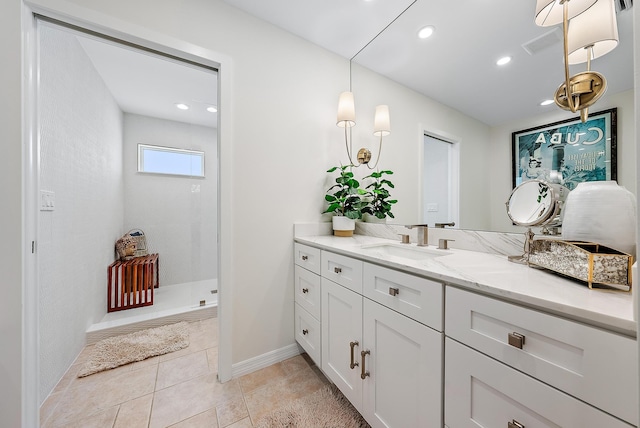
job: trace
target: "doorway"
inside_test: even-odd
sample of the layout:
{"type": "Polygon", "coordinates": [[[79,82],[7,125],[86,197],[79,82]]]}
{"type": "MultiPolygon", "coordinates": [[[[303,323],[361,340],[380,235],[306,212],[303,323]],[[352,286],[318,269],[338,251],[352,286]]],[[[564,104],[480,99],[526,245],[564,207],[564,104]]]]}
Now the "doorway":
{"type": "Polygon", "coordinates": [[[106,322],[110,325],[130,325],[143,319],[166,323],[183,319],[189,321],[216,314],[218,268],[218,178],[217,103],[218,74],[217,69],[203,66],[47,20],[37,20],[39,85],[37,89],[38,169],[39,205],[38,220],[38,261],[40,361],[39,394],[42,402],[82,348],[95,325],[106,322]],[[114,244],[119,237],[131,231],[143,231],[149,253],[159,253],[159,284],[152,305],[107,314],[106,268],[115,259],[114,244]],[[175,170],[146,172],[138,169],[139,144],[202,152],[204,167],[200,176],[175,174],[175,170]]]}
{"type": "Polygon", "coordinates": [[[422,216],[423,223],[433,227],[438,226],[459,227],[459,215],[458,211],[459,203],[458,188],[459,166],[459,156],[458,143],[450,140],[425,133],[423,141],[424,147],[423,171],[422,178],[423,197],[422,216]]]}

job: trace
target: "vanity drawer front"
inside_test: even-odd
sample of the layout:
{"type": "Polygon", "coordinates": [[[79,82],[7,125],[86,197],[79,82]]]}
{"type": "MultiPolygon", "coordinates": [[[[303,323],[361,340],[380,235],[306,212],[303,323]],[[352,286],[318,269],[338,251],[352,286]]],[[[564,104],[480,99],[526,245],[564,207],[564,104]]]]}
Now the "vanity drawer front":
{"type": "Polygon", "coordinates": [[[304,349],[318,367],[321,367],[321,332],[320,321],[309,314],[306,310],[296,303],[295,306],[295,336],[296,340],[304,349]]]}
{"type": "Polygon", "coordinates": [[[507,427],[516,422],[527,428],[553,427],[574,428],[630,428],[628,424],[575,398],[561,392],[499,362],[448,338],[445,341],[445,424],[450,427],[462,428],[467,427],[507,427]]]}
{"type": "Polygon", "coordinates": [[[637,375],[638,377],[636,340],[599,329],[448,286],[446,290],[445,330],[447,335],[509,365],[587,402],[632,424],[637,425],[636,409],[638,400],[637,375]]]}
{"type": "Polygon", "coordinates": [[[325,251],[321,251],[321,276],[327,278],[357,293],[362,294],[362,282],[363,262],[359,260],[325,251]]]}
{"type": "Polygon", "coordinates": [[[301,267],[296,265],[294,269],[295,279],[295,302],[297,303],[305,309],[314,317],[318,319],[320,318],[320,276],[313,273],[301,267]]]}
{"type": "Polygon", "coordinates": [[[443,284],[405,273],[371,264],[364,263],[363,290],[366,297],[411,318],[436,330],[442,331],[443,317],[443,284]]]}
{"type": "Polygon", "coordinates": [[[294,243],[294,258],[295,264],[303,267],[306,269],[319,275],[320,273],[320,256],[321,250],[313,247],[298,243],[294,243]]]}

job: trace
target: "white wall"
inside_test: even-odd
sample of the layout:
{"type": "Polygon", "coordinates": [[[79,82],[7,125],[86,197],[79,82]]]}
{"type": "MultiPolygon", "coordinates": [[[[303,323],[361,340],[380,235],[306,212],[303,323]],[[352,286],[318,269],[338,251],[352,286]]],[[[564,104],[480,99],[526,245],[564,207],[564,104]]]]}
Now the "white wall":
{"type": "MultiPolygon", "coordinates": [[[[577,115],[559,109],[554,105],[547,107],[550,111],[546,114],[509,123],[491,128],[491,150],[492,155],[489,170],[489,179],[492,184],[491,203],[491,230],[508,231],[523,231],[522,227],[513,226],[506,213],[505,203],[508,199],[512,190],[511,167],[511,141],[512,133],[537,126],[577,117],[577,115]]],[[[637,195],[637,172],[635,163],[637,142],[635,135],[634,91],[630,90],[619,94],[606,95],[590,108],[590,112],[596,112],[616,107],[618,120],[617,131],[617,171],[618,183],[637,195]]]]}
{"type": "Polygon", "coordinates": [[[106,312],[106,268],[114,259],[114,242],[122,234],[123,220],[122,140],[123,122],[122,113],[102,79],[96,71],[75,36],[66,31],[43,24],[40,29],[40,189],[55,192],[55,211],[40,211],[39,226],[39,268],[40,378],[40,401],[44,400],[85,345],[85,331],[91,324],[100,320],[106,312]]]}
{"type": "Polygon", "coordinates": [[[217,194],[217,129],[126,113],[124,117],[124,232],[134,228],[144,230],[149,252],[158,253],[160,257],[160,284],[164,286],[208,279],[217,278],[217,194]],[[138,143],[201,151],[205,152],[205,178],[195,178],[137,173],[137,149],[138,143]]]}

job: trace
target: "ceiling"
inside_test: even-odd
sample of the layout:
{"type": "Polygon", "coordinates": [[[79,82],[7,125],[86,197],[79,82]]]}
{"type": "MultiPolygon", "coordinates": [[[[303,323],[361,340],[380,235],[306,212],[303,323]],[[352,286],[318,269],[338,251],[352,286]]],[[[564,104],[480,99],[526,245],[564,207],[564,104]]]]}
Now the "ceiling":
{"type": "Polygon", "coordinates": [[[217,72],[181,61],[158,55],[87,35],[76,33],[78,40],[115,99],[121,110],[125,112],[209,127],[217,127],[217,114],[209,112],[205,108],[217,105],[217,72]],[[189,110],[181,110],[176,107],[176,103],[182,103],[189,106],[189,110]]]}
{"type": "MultiPolygon", "coordinates": [[[[534,24],[535,0],[267,0],[224,0],[229,4],[338,54],[491,126],[546,113],[559,108],[554,104],[542,107],[539,102],[551,98],[564,78],[561,27],[539,27],[534,24]],[[422,40],[416,37],[418,29],[431,24],[436,30],[432,37],[422,40]],[[504,67],[496,66],[496,59],[509,55],[513,60],[504,67]],[[532,55],[523,46],[533,41],[538,47],[532,55]]],[[[607,96],[633,88],[633,13],[628,9],[618,13],[619,44],[612,52],[593,61],[592,69],[605,75],[608,82],[607,96]]],[[[585,64],[571,67],[571,74],[586,70],[585,64]]]]}

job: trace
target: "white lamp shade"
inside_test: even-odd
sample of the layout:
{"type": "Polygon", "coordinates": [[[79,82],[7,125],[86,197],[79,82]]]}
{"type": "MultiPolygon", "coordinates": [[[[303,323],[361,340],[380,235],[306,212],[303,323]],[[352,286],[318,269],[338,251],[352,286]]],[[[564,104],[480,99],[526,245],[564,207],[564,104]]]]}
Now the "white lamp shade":
{"type": "Polygon", "coordinates": [[[354,97],[352,92],[342,92],[339,97],[338,109],[337,118],[337,126],[342,127],[351,127],[356,124],[355,119],[355,110],[354,97]]]}
{"type": "MultiPolygon", "coordinates": [[[[543,27],[555,25],[563,22],[563,6],[559,0],[537,0],[536,6],[535,21],[536,24],[543,27]]],[[[592,6],[598,0],[568,0],[568,19],[572,19],[592,6]]]]}
{"type": "Polygon", "coordinates": [[[378,105],[375,110],[374,123],[374,136],[385,136],[390,134],[390,120],[389,109],[388,105],[378,105]]]}
{"type": "Polygon", "coordinates": [[[614,49],[619,42],[614,0],[598,0],[596,4],[580,15],[572,19],[569,24],[568,33],[568,60],[569,64],[577,64],[585,62],[589,59],[589,51],[586,47],[593,45],[591,60],[604,55],[614,49]]]}

